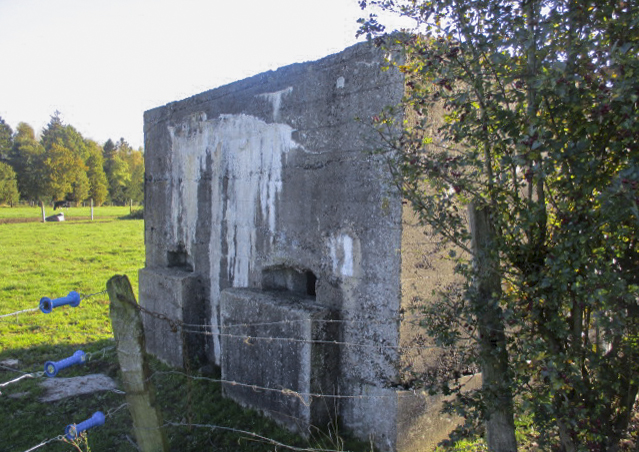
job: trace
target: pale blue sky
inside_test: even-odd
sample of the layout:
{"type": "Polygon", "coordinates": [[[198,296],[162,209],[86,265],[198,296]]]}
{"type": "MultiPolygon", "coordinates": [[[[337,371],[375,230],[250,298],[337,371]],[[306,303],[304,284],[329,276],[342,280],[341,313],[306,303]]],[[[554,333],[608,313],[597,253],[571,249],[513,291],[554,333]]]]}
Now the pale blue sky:
{"type": "Polygon", "coordinates": [[[123,136],[134,148],[143,145],[143,111],[262,72],[296,62],[311,61],[339,51],[356,42],[357,18],[362,15],[357,0],[0,0],[0,116],[15,129],[19,121],[27,122],[39,133],[55,110],[61,111],[63,121],[76,127],[84,136],[102,143],[109,138],[116,140],[123,136]]]}

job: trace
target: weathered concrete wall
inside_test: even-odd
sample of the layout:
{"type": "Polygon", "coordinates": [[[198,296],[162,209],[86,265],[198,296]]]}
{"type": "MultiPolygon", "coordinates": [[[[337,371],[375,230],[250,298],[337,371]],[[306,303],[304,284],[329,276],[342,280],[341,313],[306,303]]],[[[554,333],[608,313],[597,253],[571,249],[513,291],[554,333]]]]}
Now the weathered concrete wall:
{"type": "MultiPolygon", "coordinates": [[[[170,268],[156,267],[139,270],[139,298],[144,300],[144,306],[147,310],[159,315],[154,316],[148,315],[143,316],[144,327],[147,340],[147,351],[159,357],[169,364],[178,367],[184,366],[187,354],[192,359],[196,357],[201,360],[205,357],[205,336],[199,334],[184,332],[181,327],[181,323],[199,325],[205,317],[205,304],[203,278],[198,274],[174,267],[170,268]]],[[[189,327],[183,330],[189,331],[189,327]]]]}
{"type": "MultiPolygon", "coordinates": [[[[313,361],[324,352],[303,349],[300,341],[286,353],[281,349],[263,349],[264,355],[254,356],[255,371],[270,375],[281,363],[259,358],[276,352],[300,367],[293,385],[293,374],[281,381],[301,393],[334,382],[340,418],[342,425],[364,439],[371,438],[382,450],[395,450],[404,434],[413,427],[401,413],[405,406],[425,405],[423,396],[410,401],[393,387],[399,380],[400,355],[402,203],[382,160],[367,153],[374,135],[367,127],[368,119],[401,99],[404,88],[402,75],[395,71],[381,71],[382,55],[373,47],[365,43],[315,62],[288,66],[149,111],[145,113],[146,185],[145,215],[146,265],[140,276],[140,303],[149,309],[191,317],[187,312],[203,312],[200,323],[209,326],[204,352],[208,359],[223,367],[223,377],[246,378],[248,370],[228,367],[237,360],[241,345],[252,347],[251,342],[226,341],[224,333],[238,324],[260,323],[266,305],[273,319],[335,319],[337,328],[330,333],[340,345],[332,360],[339,364],[323,374],[317,371],[328,359],[313,361]],[[162,285],[186,286],[198,280],[199,288],[191,300],[162,285]],[[299,308],[291,305],[291,297],[301,299],[299,308]]],[[[149,349],[171,363],[183,361],[183,347],[174,345],[165,325],[149,349]]],[[[282,338],[316,340],[313,326],[303,332],[290,327],[264,331],[282,338]]],[[[323,416],[299,405],[291,410],[307,426],[323,416]]],[[[286,407],[286,393],[269,401],[286,407]]],[[[246,404],[240,392],[227,389],[227,394],[246,404]]],[[[256,401],[255,406],[269,412],[265,401],[256,401]]],[[[162,328],[156,322],[148,328],[162,328]]]]}
{"type": "Polygon", "coordinates": [[[315,303],[315,298],[305,294],[287,291],[266,291],[251,289],[226,289],[221,296],[222,351],[222,370],[225,380],[242,383],[242,385],[225,383],[223,387],[225,395],[244,405],[260,410],[284,425],[304,435],[308,435],[313,426],[328,425],[338,406],[330,396],[337,393],[339,361],[338,346],[332,343],[338,338],[337,323],[332,322],[335,311],[315,303]],[[328,397],[315,397],[317,393],[328,397]],[[263,388],[274,388],[270,392],[263,388]]]}

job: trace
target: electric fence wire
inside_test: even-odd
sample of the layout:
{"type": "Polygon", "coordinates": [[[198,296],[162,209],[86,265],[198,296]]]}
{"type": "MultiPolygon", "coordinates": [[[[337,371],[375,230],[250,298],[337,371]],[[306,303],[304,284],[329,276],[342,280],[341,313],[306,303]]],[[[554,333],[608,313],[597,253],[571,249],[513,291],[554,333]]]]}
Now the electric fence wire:
{"type": "MultiPolygon", "coordinates": [[[[40,308],[31,308],[29,309],[21,310],[14,312],[6,314],[0,315],[0,319],[12,316],[15,316],[20,314],[34,312],[40,310],[40,308]]],[[[81,300],[89,299],[89,298],[107,293],[107,289],[102,291],[90,294],[84,295],[81,294],[81,300]]]]}
{"type": "MultiPolygon", "coordinates": [[[[48,439],[33,447],[24,452],[30,452],[38,449],[50,443],[55,441],[68,442],[63,434],[58,436],[48,439]]],[[[118,407],[110,410],[105,414],[105,418],[112,417],[115,413],[128,405],[128,403],[124,403],[118,407]]]]}
{"type": "MultiPolygon", "coordinates": [[[[2,388],[27,378],[38,378],[44,376],[44,372],[38,372],[34,373],[28,373],[7,382],[0,384],[0,388],[2,388]]],[[[2,395],[2,393],[0,390],[0,395],[2,395]]]]}
{"type": "Polygon", "coordinates": [[[2,318],[19,315],[19,314],[32,312],[37,311],[40,309],[38,308],[32,308],[30,309],[22,310],[6,314],[2,315],[0,315],[0,319],[2,318]]]}
{"type": "Polygon", "coordinates": [[[38,449],[52,442],[57,441],[64,441],[64,435],[59,435],[57,436],[44,441],[37,445],[25,451],[26,452],[30,452],[38,449]]]}
{"type": "Polygon", "coordinates": [[[26,374],[31,372],[27,372],[16,369],[2,365],[0,365],[0,368],[5,369],[5,370],[19,373],[26,374]]]}
{"type": "MultiPolygon", "coordinates": [[[[19,373],[24,374],[14,379],[0,384],[0,388],[2,388],[27,378],[42,378],[45,376],[45,372],[41,371],[35,372],[26,372],[16,369],[11,368],[6,366],[0,365],[0,368],[19,373]]],[[[89,362],[93,360],[95,356],[102,354],[100,359],[104,359],[107,351],[115,349],[115,346],[110,346],[102,349],[96,352],[89,352],[85,354],[85,363],[89,362]]],[[[112,390],[112,392],[119,393],[123,393],[122,391],[116,390],[112,390]]],[[[0,390],[0,396],[2,393],[0,390]]]]}

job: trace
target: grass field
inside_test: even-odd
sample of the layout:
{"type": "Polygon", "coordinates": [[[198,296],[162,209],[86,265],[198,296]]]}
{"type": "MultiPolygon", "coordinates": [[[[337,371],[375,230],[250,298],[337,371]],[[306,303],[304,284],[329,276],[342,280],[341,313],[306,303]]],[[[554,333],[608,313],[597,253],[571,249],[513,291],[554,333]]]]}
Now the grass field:
{"type": "MultiPolygon", "coordinates": [[[[35,206],[31,207],[25,206],[16,207],[12,208],[7,206],[0,206],[0,220],[7,220],[16,218],[21,219],[28,219],[41,220],[42,216],[42,212],[40,206],[35,206]]],[[[47,216],[63,212],[66,217],[89,220],[91,217],[91,207],[66,208],[58,209],[54,211],[52,207],[47,205],[45,208],[45,215],[47,216]]],[[[99,207],[94,207],[94,219],[116,218],[130,214],[130,207],[112,206],[101,206],[99,207]]],[[[140,207],[133,207],[134,210],[140,207]]]]}
{"type": "MultiPolygon", "coordinates": [[[[4,218],[40,218],[39,208],[0,208],[0,316],[22,310],[37,308],[41,297],[57,298],[65,296],[72,290],[87,295],[104,291],[107,280],[115,274],[127,274],[137,292],[137,272],[144,264],[143,221],[120,219],[129,213],[128,208],[100,208],[99,221],[78,220],[55,223],[27,222],[1,223],[4,218]]],[[[42,371],[44,362],[65,359],[78,349],[95,354],[85,365],[64,369],[64,377],[103,373],[117,380],[119,371],[108,313],[109,303],[105,293],[82,300],[78,308],[63,306],[48,314],[37,311],[0,318],[0,379],[0,385],[24,374],[42,371]]],[[[165,421],[182,424],[187,422],[226,427],[222,429],[182,426],[166,427],[171,450],[194,451],[253,451],[282,450],[272,444],[229,429],[254,432],[285,444],[308,447],[309,443],[277,427],[270,421],[223,398],[215,371],[192,369],[189,378],[183,373],[158,373],[169,369],[152,360],[151,367],[158,400],[165,421]]],[[[24,379],[0,388],[0,452],[24,451],[63,434],[66,425],[83,421],[99,410],[108,415],[106,425],[88,431],[88,444],[93,451],[134,451],[132,423],[123,395],[112,392],[102,392],[68,398],[58,402],[45,403],[38,401],[44,390],[39,385],[44,377],[24,379]]],[[[80,450],[70,444],[55,439],[38,449],[50,452],[80,450]]],[[[326,442],[313,441],[311,446],[332,449],[342,446],[325,435],[326,442]]],[[[69,218],[84,217],[83,210],[70,208],[65,214],[69,218]]],[[[353,443],[349,450],[364,450],[366,446],[353,443]]],[[[81,450],[88,450],[86,443],[81,450]]]]}

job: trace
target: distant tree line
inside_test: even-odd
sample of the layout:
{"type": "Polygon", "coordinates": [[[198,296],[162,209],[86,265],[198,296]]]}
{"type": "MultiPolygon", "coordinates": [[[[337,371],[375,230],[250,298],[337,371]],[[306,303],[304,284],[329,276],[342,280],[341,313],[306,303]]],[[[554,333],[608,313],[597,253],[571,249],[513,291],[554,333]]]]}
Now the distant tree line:
{"type": "Polygon", "coordinates": [[[14,132],[0,116],[0,204],[14,205],[20,202],[36,203],[41,201],[47,203],[59,200],[65,200],[79,204],[90,199],[98,206],[107,203],[124,205],[129,202],[142,203],[144,195],[144,154],[142,148],[135,150],[122,138],[115,143],[110,139],[103,145],[84,137],[72,126],[62,122],[59,112],[55,112],[38,139],[32,127],[22,121],[14,132]]]}

